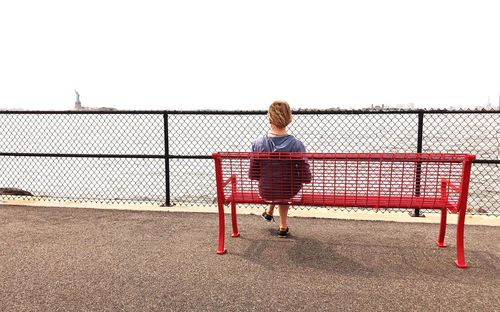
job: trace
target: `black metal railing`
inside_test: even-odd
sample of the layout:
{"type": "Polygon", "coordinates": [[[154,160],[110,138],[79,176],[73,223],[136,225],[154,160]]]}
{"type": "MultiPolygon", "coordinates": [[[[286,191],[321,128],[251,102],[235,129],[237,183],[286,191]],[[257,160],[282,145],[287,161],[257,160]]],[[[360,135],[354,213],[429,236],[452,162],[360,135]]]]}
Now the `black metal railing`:
{"type": "MultiPolygon", "coordinates": [[[[105,202],[113,201],[200,205],[214,205],[216,195],[211,154],[215,151],[248,151],[252,140],[266,133],[268,129],[266,111],[16,111],[0,113],[0,190],[17,189],[27,191],[42,199],[75,199],[105,202]]],[[[308,152],[461,152],[476,154],[477,158],[473,166],[469,198],[469,213],[500,215],[500,111],[296,111],[289,132],[305,142],[308,152]]],[[[8,198],[14,195],[2,195],[1,198],[8,198]]],[[[415,216],[422,213],[417,210],[415,216]]]]}

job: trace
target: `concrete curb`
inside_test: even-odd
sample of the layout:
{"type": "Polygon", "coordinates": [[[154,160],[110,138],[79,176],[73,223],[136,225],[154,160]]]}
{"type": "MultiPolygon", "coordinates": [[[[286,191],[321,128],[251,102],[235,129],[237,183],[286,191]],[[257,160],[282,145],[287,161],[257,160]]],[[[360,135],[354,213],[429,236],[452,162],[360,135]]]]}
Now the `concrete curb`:
{"type": "MultiPolygon", "coordinates": [[[[99,203],[88,201],[75,201],[67,200],[63,201],[50,199],[51,200],[41,200],[36,199],[22,199],[4,200],[0,201],[0,205],[11,205],[37,207],[56,207],[73,208],[96,209],[106,209],[140,211],[179,212],[208,213],[217,213],[219,209],[215,206],[195,206],[181,205],[169,207],[162,207],[157,203],[150,202],[126,203],[99,203]]],[[[411,217],[409,212],[393,212],[389,210],[383,212],[367,211],[348,212],[322,208],[310,209],[292,208],[289,212],[289,217],[319,218],[353,220],[384,221],[410,223],[440,223],[440,213],[428,213],[423,217],[419,218],[411,217]]],[[[466,215],[466,224],[475,225],[500,226],[500,217],[493,216],[471,215],[466,215]]],[[[239,208],[236,214],[253,215],[260,215],[264,210],[264,206],[261,208],[239,208]]],[[[457,214],[449,214],[447,218],[447,224],[457,224],[457,214]]],[[[230,214],[230,207],[225,207],[225,214],[230,214]]]]}

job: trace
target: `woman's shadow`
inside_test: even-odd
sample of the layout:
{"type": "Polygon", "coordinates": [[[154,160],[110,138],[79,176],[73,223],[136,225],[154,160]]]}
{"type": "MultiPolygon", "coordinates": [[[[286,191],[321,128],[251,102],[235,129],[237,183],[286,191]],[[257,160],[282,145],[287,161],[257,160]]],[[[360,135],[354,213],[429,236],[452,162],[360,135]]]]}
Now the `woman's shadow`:
{"type": "Polygon", "coordinates": [[[235,251],[231,252],[246,260],[269,269],[274,269],[281,265],[285,264],[310,269],[317,271],[326,271],[349,275],[373,275],[373,270],[352,258],[341,255],[337,250],[341,245],[320,241],[310,237],[304,237],[299,234],[296,235],[292,233],[288,238],[276,238],[276,229],[263,229],[262,232],[255,235],[246,236],[242,235],[241,239],[245,240],[248,245],[242,254],[235,251]],[[268,235],[269,239],[261,239],[262,236],[267,237],[268,235]]]}

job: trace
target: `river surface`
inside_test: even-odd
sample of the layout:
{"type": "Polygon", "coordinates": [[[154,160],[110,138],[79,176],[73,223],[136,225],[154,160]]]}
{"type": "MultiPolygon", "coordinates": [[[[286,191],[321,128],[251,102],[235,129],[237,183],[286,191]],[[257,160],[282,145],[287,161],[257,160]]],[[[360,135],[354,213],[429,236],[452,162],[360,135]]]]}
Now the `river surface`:
{"type": "MultiPolygon", "coordinates": [[[[17,157],[0,156],[0,187],[14,187],[29,191],[37,196],[103,201],[114,200],[164,202],[166,197],[165,161],[161,158],[165,151],[163,114],[54,114],[0,114],[0,152],[5,153],[96,154],[117,155],[146,155],[159,158],[130,159],[122,158],[17,157]]],[[[304,142],[309,152],[417,152],[417,114],[397,114],[366,114],[294,115],[294,121],[287,131],[304,142]]],[[[209,115],[175,114],[168,117],[168,151],[170,155],[210,155],[216,151],[249,151],[253,140],[265,134],[268,128],[266,115],[209,115]]],[[[451,152],[476,154],[478,159],[489,160],[500,160],[500,114],[425,114],[424,120],[422,152],[451,152]]],[[[170,198],[173,203],[210,204],[214,202],[215,190],[213,162],[209,159],[170,159],[169,167],[170,179],[170,198]]],[[[472,172],[469,205],[472,211],[492,211],[500,214],[500,164],[474,164],[472,172]]]]}

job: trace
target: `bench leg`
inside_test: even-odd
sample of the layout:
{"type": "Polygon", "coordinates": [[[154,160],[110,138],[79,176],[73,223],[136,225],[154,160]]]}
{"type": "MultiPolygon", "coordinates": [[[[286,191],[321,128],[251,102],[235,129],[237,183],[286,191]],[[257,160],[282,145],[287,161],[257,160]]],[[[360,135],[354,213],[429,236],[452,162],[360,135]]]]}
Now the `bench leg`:
{"type": "Polygon", "coordinates": [[[224,248],[225,224],[224,207],[223,203],[218,202],[219,226],[219,238],[218,245],[217,254],[221,255],[226,253],[228,251],[224,248]]]}
{"type": "Polygon", "coordinates": [[[457,267],[465,269],[467,266],[465,259],[464,252],[464,234],[465,212],[465,207],[458,212],[457,232],[456,236],[457,235],[456,239],[457,241],[456,245],[457,251],[457,258],[455,261],[455,265],[456,263],[457,267]]]}
{"type": "Polygon", "coordinates": [[[238,231],[237,225],[236,208],[236,204],[235,202],[231,202],[231,208],[232,226],[232,231],[233,231],[231,236],[234,237],[239,237],[240,235],[238,231]]]}
{"type": "Polygon", "coordinates": [[[445,208],[443,209],[441,209],[441,216],[440,227],[439,231],[438,240],[436,241],[436,245],[443,248],[447,246],[444,241],[446,229],[447,213],[447,209],[445,208]]]}

